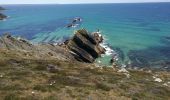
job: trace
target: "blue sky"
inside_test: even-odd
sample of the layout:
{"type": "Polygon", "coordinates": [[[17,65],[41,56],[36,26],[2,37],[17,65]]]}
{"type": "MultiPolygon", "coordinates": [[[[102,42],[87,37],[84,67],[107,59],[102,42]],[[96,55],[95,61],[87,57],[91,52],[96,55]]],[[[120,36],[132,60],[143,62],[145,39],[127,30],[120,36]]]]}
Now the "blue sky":
{"type": "Polygon", "coordinates": [[[128,3],[135,2],[133,3],[140,2],[170,2],[170,0],[0,0],[0,4],[72,4],[87,3],[128,3]]]}

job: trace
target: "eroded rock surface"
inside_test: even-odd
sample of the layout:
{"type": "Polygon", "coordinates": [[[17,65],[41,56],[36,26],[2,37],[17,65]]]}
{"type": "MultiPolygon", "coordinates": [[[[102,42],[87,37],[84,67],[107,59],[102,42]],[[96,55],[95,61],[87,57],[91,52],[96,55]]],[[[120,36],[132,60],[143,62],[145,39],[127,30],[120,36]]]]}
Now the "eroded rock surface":
{"type": "Polygon", "coordinates": [[[79,30],[75,32],[75,34],[66,44],[69,50],[70,50],[76,55],[74,55],[77,60],[90,63],[94,62],[95,59],[100,56],[100,55],[105,53],[105,49],[99,45],[103,40],[102,36],[98,33],[89,33],[84,29],[80,30],[79,30]]]}

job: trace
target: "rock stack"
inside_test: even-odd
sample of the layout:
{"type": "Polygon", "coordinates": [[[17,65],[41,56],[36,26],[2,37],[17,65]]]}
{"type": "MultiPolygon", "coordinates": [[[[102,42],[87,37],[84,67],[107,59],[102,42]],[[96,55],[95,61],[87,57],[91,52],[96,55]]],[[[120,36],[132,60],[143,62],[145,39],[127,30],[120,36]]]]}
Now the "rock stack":
{"type": "Polygon", "coordinates": [[[90,63],[94,62],[94,60],[100,56],[100,55],[105,53],[105,49],[104,48],[100,46],[100,44],[103,40],[103,38],[100,34],[96,32],[97,33],[88,33],[85,29],[81,29],[81,30],[76,31],[74,36],[69,40],[67,41],[66,45],[69,50],[70,50],[77,60],[84,62],[90,63]]]}

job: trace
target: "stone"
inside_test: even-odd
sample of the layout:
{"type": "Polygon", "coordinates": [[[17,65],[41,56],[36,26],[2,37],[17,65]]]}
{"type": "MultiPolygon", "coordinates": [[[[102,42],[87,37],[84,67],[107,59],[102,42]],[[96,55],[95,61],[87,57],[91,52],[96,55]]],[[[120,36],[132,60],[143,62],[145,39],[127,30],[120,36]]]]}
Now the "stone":
{"type": "Polygon", "coordinates": [[[83,30],[78,30],[73,37],[69,41],[68,39],[66,46],[67,44],[68,49],[75,53],[76,54],[75,57],[76,58],[80,61],[86,62],[89,63],[95,62],[93,61],[100,56],[102,55],[100,54],[104,54],[106,50],[101,46],[99,45],[103,40],[101,36],[97,33],[93,33],[93,34],[88,33],[85,29],[81,29],[83,30]]]}

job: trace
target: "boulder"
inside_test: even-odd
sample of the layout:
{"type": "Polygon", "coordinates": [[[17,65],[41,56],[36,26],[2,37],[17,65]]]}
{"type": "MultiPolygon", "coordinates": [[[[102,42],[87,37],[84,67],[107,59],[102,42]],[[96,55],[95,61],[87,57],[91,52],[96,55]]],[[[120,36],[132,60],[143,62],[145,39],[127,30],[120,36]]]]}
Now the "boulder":
{"type": "Polygon", "coordinates": [[[99,45],[103,40],[101,35],[98,33],[88,33],[85,29],[81,29],[81,30],[76,31],[74,36],[68,41],[66,45],[67,45],[68,49],[74,53],[76,59],[79,59],[77,60],[90,63],[94,62],[94,60],[100,56],[100,55],[105,53],[105,49],[99,45]]]}

